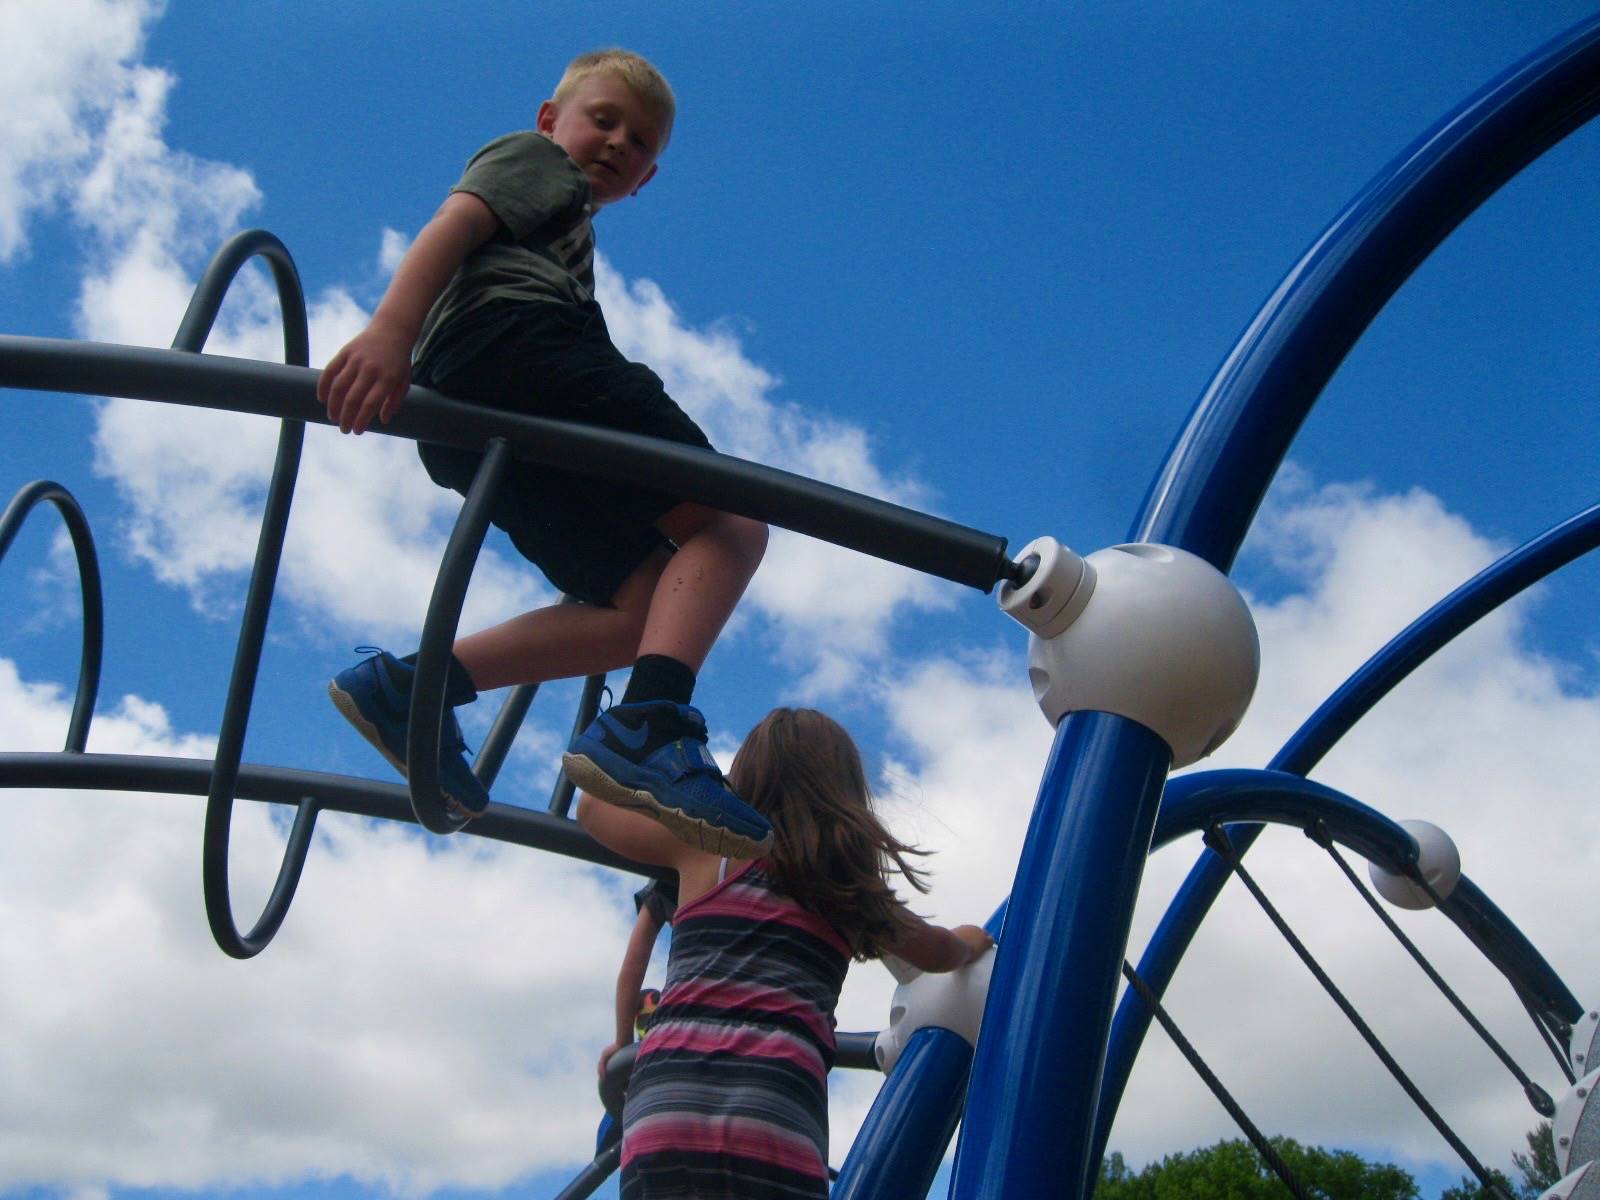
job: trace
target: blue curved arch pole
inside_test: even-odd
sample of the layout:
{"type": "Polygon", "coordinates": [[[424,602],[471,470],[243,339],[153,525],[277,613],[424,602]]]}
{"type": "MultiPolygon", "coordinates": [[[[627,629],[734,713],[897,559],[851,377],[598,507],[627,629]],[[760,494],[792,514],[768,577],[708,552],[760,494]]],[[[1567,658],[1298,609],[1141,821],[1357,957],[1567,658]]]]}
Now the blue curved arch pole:
{"type": "MultiPolygon", "coordinates": [[[[1551,42],[1480,91],[1413,144],[1347,207],[1282,281],[1207,387],[1146,497],[1131,538],[1177,545],[1227,570],[1295,432],[1333,372],[1370,321],[1426,255],[1489,194],[1600,107],[1600,17],[1551,42]]],[[[1107,1032],[1140,869],[1153,832],[1167,760],[1158,739],[1119,717],[1081,713],[1062,722],[1025,843],[974,1064],[950,1194],[960,1200],[1043,1194],[1083,1197],[1088,1194],[1107,1032]],[[1075,1046],[1060,1046],[1034,1037],[1042,1029],[1075,1029],[1075,1046]],[[1107,863],[1121,864],[1127,875],[1105,892],[1107,863]]]]}
{"type": "MultiPolygon", "coordinates": [[[[1384,696],[1449,642],[1516,595],[1600,545],[1600,507],[1583,510],[1512,551],[1446,596],[1375,653],[1308,718],[1273,758],[1268,770],[1303,777],[1384,696]]],[[[1471,883],[1451,896],[1443,910],[1520,992],[1531,995],[1541,1011],[1569,1024],[1581,1015],[1581,1005],[1515,927],[1471,883]]],[[[1204,850],[1157,927],[1139,963],[1138,972],[1159,998],[1230,873],[1218,855],[1204,850]]],[[[1093,1159],[1096,1171],[1109,1137],[1110,1125],[1151,1019],[1148,1008],[1135,996],[1126,995],[1117,1009],[1103,1082],[1093,1159]]],[[[1235,825],[1227,832],[1237,851],[1247,850],[1260,832],[1260,826],[1235,825]]],[[[1185,780],[1174,780],[1170,792],[1185,780]]]]}

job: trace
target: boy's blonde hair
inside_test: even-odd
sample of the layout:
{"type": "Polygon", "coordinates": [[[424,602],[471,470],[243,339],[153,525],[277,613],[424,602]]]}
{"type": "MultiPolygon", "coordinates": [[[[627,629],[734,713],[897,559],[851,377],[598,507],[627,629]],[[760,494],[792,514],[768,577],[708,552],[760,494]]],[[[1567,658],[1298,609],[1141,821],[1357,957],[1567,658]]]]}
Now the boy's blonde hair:
{"type": "Polygon", "coordinates": [[[582,54],[571,60],[551,97],[558,105],[569,97],[583,79],[591,75],[606,72],[616,75],[636,94],[655,109],[662,123],[663,147],[670,136],[676,113],[675,96],[666,79],[656,67],[641,55],[618,47],[609,47],[582,54]]]}

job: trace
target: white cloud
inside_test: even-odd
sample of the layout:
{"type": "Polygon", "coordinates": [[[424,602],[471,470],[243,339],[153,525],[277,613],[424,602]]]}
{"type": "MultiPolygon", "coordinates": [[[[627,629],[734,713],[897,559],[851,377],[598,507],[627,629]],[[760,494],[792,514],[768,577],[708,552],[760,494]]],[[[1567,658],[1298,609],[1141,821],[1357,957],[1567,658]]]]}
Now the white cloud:
{"type": "MultiPolygon", "coordinates": [[[[1491,616],[1404,683],[1312,775],[1398,819],[1421,816],[1452,832],[1468,873],[1520,926],[1583,1000],[1596,985],[1597,964],[1583,914],[1592,847],[1600,825],[1581,788],[1600,740],[1600,707],[1591,694],[1568,689],[1563,671],[1527,648],[1525,602],[1491,616]]],[[[1249,553],[1287,587],[1271,601],[1253,604],[1263,643],[1263,679],[1249,718],[1216,759],[1200,766],[1261,766],[1333,688],[1393,634],[1501,552],[1425,492],[1385,495],[1363,486],[1315,487],[1292,471],[1266,510],[1249,553]]],[[[1451,1160],[1449,1150],[1383,1071],[1240,886],[1226,889],[1179,972],[1168,998],[1176,1019],[1261,1125],[1308,1142],[1366,1147],[1418,1164],[1451,1160]]],[[[919,813],[900,825],[939,851],[934,909],[946,921],[981,919],[1004,896],[1050,739],[1024,688],[1021,654],[961,662],[931,661],[897,682],[888,710],[906,750],[897,768],[919,813]]],[[[1427,1094],[1482,1158],[1503,1165],[1536,1119],[1516,1085],[1359,900],[1326,856],[1295,829],[1264,834],[1246,865],[1427,1094]]],[[[1237,1133],[1157,1028],[1147,1041],[1111,1143],[1135,1162],[1237,1133]]],[[[1565,1085],[1510,989],[1448,921],[1431,914],[1397,914],[1401,924],[1525,1068],[1558,1097],[1565,1085]]],[[[1154,855],[1147,869],[1129,951],[1135,960],[1201,847],[1192,839],[1154,855]]]]}
{"type": "MultiPolygon", "coordinates": [[[[181,1185],[341,1171],[404,1189],[498,1183],[563,1159],[590,1134],[589,1041],[574,1035],[569,1013],[603,1005],[626,930],[626,903],[618,886],[561,860],[452,842],[439,847],[398,830],[327,818],[300,897],[279,942],[250,964],[228,962],[209,944],[194,880],[200,809],[193,799],[24,792],[14,797],[20,821],[0,868],[0,905],[8,931],[0,994],[8,1060],[18,1063],[28,1108],[0,1122],[0,1164],[12,1179],[181,1185]],[[177,1155],[169,1143],[205,1128],[212,1156],[177,1155]],[[462,1120],[437,1122],[439,1104],[462,1120]]],[[[1596,967],[1583,920],[1587,855],[1598,823],[1573,787],[1600,732],[1594,699],[1564,690],[1561,672],[1524,649],[1520,614],[1498,617],[1398,690],[1316,775],[1397,817],[1426,816],[1454,833],[1471,873],[1582,995],[1596,967]]],[[[1400,1156],[1416,1166],[1449,1158],[1239,889],[1229,888],[1206,924],[1168,996],[1176,1018],[1268,1131],[1400,1156]]],[[[1267,667],[1258,707],[1225,752],[1226,762],[1259,765],[1316,701],[1300,677],[1344,674],[1391,632],[1489,558],[1494,549],[1430,498],[1335,487],[1305,491],[1269,519],[1261,553],[1290,566],[1293,590],[1257,607],[1267,667]],[[1367,557],[1381,562],[1422,543],[1432,564],[1402,588],[1346,588],[1340,568],[1367,557]]],[[[1019,634],[1015,645],[913,664],[891,678],[886,707],[898,749],[881,788],[894,828],[934,850],[935,893],[917,906],[945,922],[985,919],[1008,887],[1051,736],[1024,688],[1019,634]]],[[[1497,1163],[1534,1121],[1516,1088],[1297,830],[1265,835],[1249,864],[1297,930],[1470,1144],[1497,1163]]],[[[1220,1111],[1157,1030],[1151,1033],[1112,1141],[1131,1161],[1233,1134],[1220,1111]]],[[[1424,913],[1398,918],[1521,1062],[1555,1091],[1554,1072],[1512,994],[1451,926],[1424,913]]],[[[0,672],[0,723],[13,747],[57,744],[68,703],[58,688],[22,683],[8,663],[0,672]]],[[[208,740],[175,732],[159,707],[130,698],[95,726],[96,749],[204,755],[208,740]]],[[[248,914],[264,892],[284,835],[253,805],[236,814],[237,907],[248,914]]],[[[1193,842],[1160,852],[1149,864],[1132,945],[1135,954],[1199,848],[1193,842]]],[[[838,1015],[845,1030],[882,1025],[893,983],[879,967],[853,970],[838,1015]]],[[[833,1160],[841,1161],[873,1094],[870,1075],[835,1081],[833,1160]]]]}
{"type": "MultiPolygon", "coordinates": [[[[80,158],[74,213],[94,252],[79,300],[79,330],[95,340],[144,345],[168,345],[189,300],[196,265],[239,226],[260,197],[248,172],[175,151],[162,137],[170,74],[125,64],[91,151],[80,158]]],[[[410,447],[375,438],[339,441],[314,428],[308,435],[280,583],[310,627],[344,638],[413,638],[459,499],[428,481],[410,447]]],[[[97,469],[114,481],[129,509],[123,529],[127,550],[167,583],[187,589],[202,612],[228,612],[251,560],[277,437],[277,425],[258,418],[113,400],[100,405],[95,440],[97,469]]],[[[924,503],[924,490],[913,481],[886,477],[863,430],[773,401],[774,378],[745,356],[729,326],[691,329],[651,281],[628,283],[602,259],[599,291],[620,348],[654,365],[680,400],[727,450],[907,504],[924,503]]],[[[838,693],[889,652],[891,623],[909,610],[949,607],[953,589],[909,571],[780,532],[745,610],[771,619],[779,655],[805,677],[798,690],[808,696],[838,693]]],[[[281,359],[282,334],[274,291],[261,272],[247,270],[232,287],[207,350],[236,356],[281,359]]],[[[469,628],[488,624],[554,598],[535,573],[490,549],[482,558],[462,623],[469,628]]],[[[328,288],[314,297],[310,312],[314,362],[321,362],[363,326],[367,315],[344,288],[328,288]]],[[[408,242],[404,234],[384,228],[377,257],[380,271],[391,272],[408,242]]]]}
{"type": "MultiPolygon", "coordinates": [[[[10,790],[12,829],[0,853],[0,1019],[8,1082],[0,1098],[0,1190],[40,1182],[56,1187],[147,1186],[202,1188],[338,1174],[412,1193],[439,1186],[500,1187],[540,1168],[577,1163],[599,1117],[591,1056],[609,1026],[597,999],[608,995],[628,923],[620,881],[568,860],[458,839],[440,845],[399,826],[324,815],[296,903],[275,943],[248,963],[227,959],[211,944],[197,884],[203,805],[196,797],[10,790]]],[[[91,751],[208,757],[211,739],[175,731],[161,707],[129,696],[94,724],[91,751]]],[[[21,681],[10,661],[0,659],[0,715],[5,751],[57,745],[71,704],[58,687],[21,681]]],[[[281,854],[284,829],[261,805],[239,803],[233,820],[234,903],[242,925],[257,913],[281,854]]]]}
{"type": "Polygon", "coordinates": [[[53,0],[49,3],[10,3],[0,8],[0,109],[7,117],[0,125],[0,264],[27,249],[27,222],[37,212],[49,210],[74,190],[111,114],[138,87],[139,72],[129,64],[142,47],[144,27],[160,9],[156,3],[118,3],[105,0],[53,0]]]}

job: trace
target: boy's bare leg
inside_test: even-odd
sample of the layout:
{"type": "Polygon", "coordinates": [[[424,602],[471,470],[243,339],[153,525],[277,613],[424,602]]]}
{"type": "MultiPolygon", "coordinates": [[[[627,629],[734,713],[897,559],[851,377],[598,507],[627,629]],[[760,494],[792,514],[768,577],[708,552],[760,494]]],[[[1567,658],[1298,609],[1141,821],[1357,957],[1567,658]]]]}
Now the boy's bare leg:
{"type": "Polygon", "coordinates": [[[486,691],[512,685],[581,676],[627,668],[635,661],[657,583],[670,559],[664,548],[640,565],[619,589],[609,608],[585,604],[558,604],[531,611],[457,641],[453,651],[479,691],[486,691]]]}
{"type": "Polygon", "coordinates": [[[760,563],[767,544],[767,527],[761,522],[685,502],[670,510],[657,525],[678,547],[655,582],[637,651],[639,656],[660,655],[676,659],[697,673],[760,563]]]}
{"type": "Polygon", "coordinates": [[[689,703],[695,676],[761,560],[767,540],[766,525],[691,503],[671,509],[657,525],[678,547],[653,587],[634,668],[621,702],[603,714],[574,739],[563,761],[568,777],[588,793],[614,805],[648,814],[693,847],[729,857],[755,858],[771,849],[772,825],[731,792],[706,746],[707,730],[703,716],[689,703]]]}

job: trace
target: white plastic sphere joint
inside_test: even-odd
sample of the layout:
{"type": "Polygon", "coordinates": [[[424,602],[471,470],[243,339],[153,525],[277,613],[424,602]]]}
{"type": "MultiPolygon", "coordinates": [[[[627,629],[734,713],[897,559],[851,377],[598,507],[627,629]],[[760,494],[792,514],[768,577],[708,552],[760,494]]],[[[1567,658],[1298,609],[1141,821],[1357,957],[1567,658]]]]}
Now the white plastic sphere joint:
{"type": "Polygon", "coordinates": [[[937,1027],[951,1031],[976,1046],[996,952],[991,949],[976,961],[951,973],[921,973],[903,963],[884,960],[899,983],[891,1002],[890,1025],[878,1035],[874,1045],[874,1054],[880,1068],[887,1075],[914,1034],[922,1028],[937,1027]]]}
{"type": "Polygon", "coordinates": [[[1086,560],[1051,537],[1040,537],[1024,547],[1018,561],[1036,560],[1032,574],[1022,584],[1002,583],[998,598],[1002,610],[1040,637],[1053,637],[1068,628],[1087,605],[1095,587],[1095,573],[1086,560]]]}
{"type": "Polygon", "coordinates": [[[1064,598],[1061,594],[1073,578],[1069,550],[1051,557],[1052,538],[1030,543],[1023,554],[1040,553],[1040,564],[1033,577],[1019,588],[1000,590],[1002,608],[1031,628],[1029,674],[1036,699],[1053,725],[1073,711],[1102,711],[1129,718],[1152,730],[1171,747],[1174,768],[1185,766],[1211,753],[1234,731],[1247,709],[1259,675],[1259,642],[1247,605],[1228,577],[1197,556],[1174,547],[1143,543],[1112,546],[1085,557],[1081,576],[1064,598]],[[1050,619],[1033,621],[1022,612],[1036,583],[1049,597],[1050,619]]]}
{"type": "MultiPolygon", "coordinates": [[[[1460,878],[1461,864],[1459,851],[1447,833],[1435,824],[1419,820],[1403,820],[1398,823],[1418,843],[1417,867],[1430,888],[1442,899],[1448,899],[1460,878]]],[[[1389,903],[1405,909],[1420,910],[1434,907],[1434,900],[1426,890],[1405,874],[1392,871],[1375,863],[1369,863],[1369,875],[1376,889],[1389,903]]]]}

